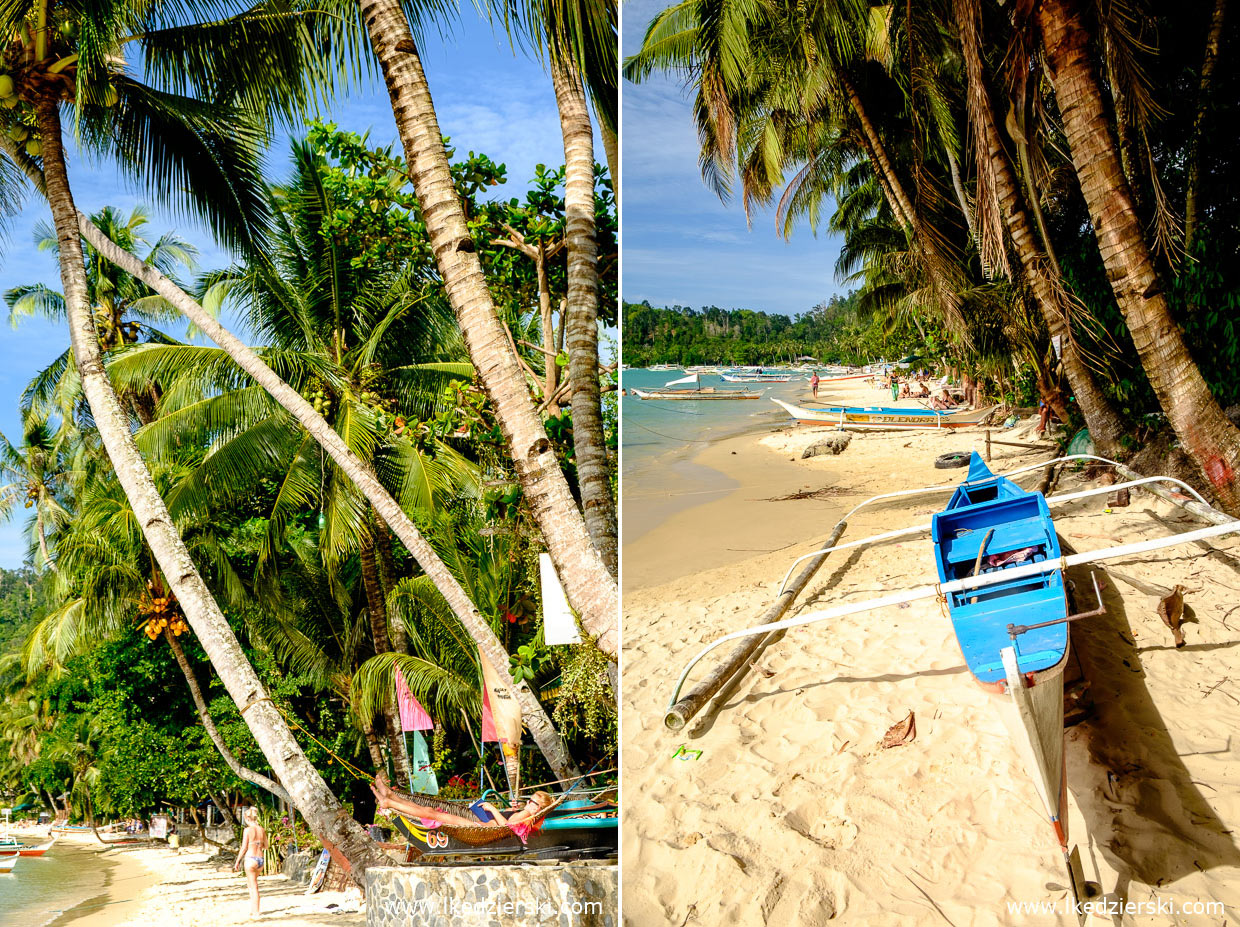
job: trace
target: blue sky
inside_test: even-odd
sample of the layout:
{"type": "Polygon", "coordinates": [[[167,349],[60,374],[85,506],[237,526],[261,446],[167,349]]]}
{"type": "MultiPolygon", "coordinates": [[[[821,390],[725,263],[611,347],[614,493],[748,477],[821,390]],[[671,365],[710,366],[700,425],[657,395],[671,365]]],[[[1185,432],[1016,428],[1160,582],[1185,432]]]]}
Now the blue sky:
{"type": "MultiPolygon", "coordinates": [[[[677,81],[655,75],[642,84],[622,83],[622,290],[625,301],[649,300],[652,305],[719,306],[723,308],[749,308],[792,314],[807,310],[840,290],[832,275],[839,244],[824,234],[815,239],[807,227],[798,229],[789,243],[777,236],[772,210],[755,213],[751,230],[738,200],[726,206],[704,185],[698,166],[698,146],[689,97],[677,81]]],[[[626,56],[637,51],[651,17],[668,5],[668,0],[628,0],[622,4],[622,52],[626,56]]]]}
{"type": "MultiPolygon", "coordinates": [[[[495,196],[519,196],[538,163],[563,164],[563,146],[551,83],[541,66],[522,51],[513,53],[505,36],[496,36],[467,3],[452,36],[425,35],[419,46],[442,128],[461,157],[472,149],[508,166],[506,185],[495,189],[495,196]]],[[[69,171],[78,206],[89,213],[109,204],[127,210],[141,203],[149,208],[152,234],[174,229],[199,248],[202,268],[226,266],[229,260],[201,224],[161,209],[108,163],[92,163],[71,152],[69,171]]],[[[17,444],[22,440],[18,400],[29,379],[65,349],[69,336],[63,325],[27,319],[15,331],[7,323],[7,307],[0,310],[0,431],[17,444]]],[[[60,290],[59,271],[50,255],[36,250],[31,236],[36,223],[51,221],[45,202],[31,195],[21,215],[13,222],[0,243],[0,293],[18,284],[41,282],[60,290]]],[[[376,80],[343,96],[322,115],[342,128],[360,132],[370,130],[374,143],[398,142],[392,114],[382,80],[376,80]]],[[[10,523],[0,523],[0,567],[13,568],[22,565],[26,549],[23,528],[26,512],[19,509],[10,523]]],[[[288,169],[287,142],[280,141],[268,152],[269,177],[282,178],[288,169]]],[[[596,161],[604,161],[601,145],[596,138],[596,161]]]]}

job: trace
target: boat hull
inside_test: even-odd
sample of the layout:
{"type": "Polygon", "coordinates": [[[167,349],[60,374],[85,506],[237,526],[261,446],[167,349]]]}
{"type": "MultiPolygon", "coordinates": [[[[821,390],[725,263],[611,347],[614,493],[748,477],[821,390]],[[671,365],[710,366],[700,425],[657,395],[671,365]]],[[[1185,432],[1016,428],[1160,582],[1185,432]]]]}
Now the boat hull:
{"type": "Polygon", "coordinates": [[[631,392],[638,398],[644,400],[672,400],[693,401],[757,399],[761,398],[761,392],[753,392],[737,390],[716,390],[712,388],[707,388],[699,390],[644,390],[636,388],[631,388],[631,392]]]}
{"type": "Polygon", "coordinates": [[[950,430],[976,426],[987,418],[994,409],[962,413],[935,412],[930,410],[854,407],[843,407],[811,409],[773,398],[772,401],[784,408],[798,423],[813,426],[833,427],[843,430],[950,430]]]}
{"type": "MultiPolygon", "coordinates": [[[[995,695],[994,703],[1021,761],[1034,783],[1061,846],[1067,851],[1066,777],[1063,728],[1063,677],[1070,651],[1067,590],[1061,568],[1032,576],[998,581],[981,589],[946,594],[945,607],[967,666],[976,681],[995,695]]],[[[984,574],[1003,578],[1005,571],[1023,563],[1056,563],[1062,556],[1045,497],[992,474],[975,452],[965,481],[956,488],[945,510],[932,517],[931,533],[939,582],[944,583],[984,574]]]]}

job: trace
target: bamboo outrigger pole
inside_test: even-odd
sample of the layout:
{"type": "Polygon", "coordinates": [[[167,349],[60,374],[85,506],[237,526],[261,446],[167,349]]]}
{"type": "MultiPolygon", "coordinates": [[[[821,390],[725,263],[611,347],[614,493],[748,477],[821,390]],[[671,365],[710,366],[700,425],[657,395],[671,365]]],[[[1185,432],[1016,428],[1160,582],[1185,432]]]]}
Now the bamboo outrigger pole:
{"type": "Polygon", "coordinates": [[[1020,579],[1056,570],[1064,570],[1077,565],[1139,554],[1177,545],[1240,532],[1240,519],[1165,537],[1060,557],[1056,560],[1039,562],[963,579],[925,585],[891,595],[843,605],[793,618],[748,628],[726,634],[705,647],[688,663],[682,672],[672,696],[669,711],[675,706],[681,689],[690,671],[700,660],[717,647],[729,641],[761,634],[766,635],[791,628],[921,599],[975,589],[1001,582],[1020,579]]]}

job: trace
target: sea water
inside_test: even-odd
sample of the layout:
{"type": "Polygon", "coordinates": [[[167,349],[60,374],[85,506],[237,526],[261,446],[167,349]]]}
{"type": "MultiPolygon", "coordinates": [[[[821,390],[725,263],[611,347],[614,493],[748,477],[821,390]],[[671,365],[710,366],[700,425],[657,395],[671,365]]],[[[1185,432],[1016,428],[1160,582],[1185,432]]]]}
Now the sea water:
{"type": "MultiPolygon", "coordinates": [[[[740,434],[771,429],[791,421],[787,412],[770,401],[771,396],[792,402],[812,402],[808,381],[798,374],[802,379],[786,383],[729,383],[712,374],[700,377],[702,387],[763,392],[758,400],[729,400],[677,401],[642,400],[630,394],[621,397],[621,465],[623,509],[622,544],[632,543],[676,512],[717,497],[736,485],[722,473],[694,464],[691,458],[708,445],[740,434]]],[[[661,371],[628,368],[621,373],[621,388],[655,389],[687,375],[683,370],[661,371]]],[[[693,388],[691,383],[672,388],[693,388]]]]}
{"type": "MultiPolygon", "coordinates": [[[[78,914],[93,913],[107,900],[105,896],[115,864],[106,854],[101,854],[102,847],[90,847],[62,842],[57,842],[42,858],[22,857],[11,873],[0,874],[0,923],[7,927],[44,927],[56,923],[69,923],[78,914]]],[[[137,894],[143,886],[135,883],[132,894],[137,894]]],[[[23,837],[25,843],[35,843],[34,837],[23,837]]]]}

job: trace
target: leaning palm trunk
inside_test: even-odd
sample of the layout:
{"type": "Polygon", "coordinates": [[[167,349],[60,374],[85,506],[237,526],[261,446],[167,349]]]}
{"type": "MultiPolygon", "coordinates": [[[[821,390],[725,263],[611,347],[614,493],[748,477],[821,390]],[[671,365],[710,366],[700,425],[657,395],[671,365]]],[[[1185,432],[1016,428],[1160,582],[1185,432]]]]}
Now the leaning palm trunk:
{"type": "MultiPolygon", "coordinates": [[[[452,573],[366,463],[360,459],[303,396],[281,379],[261,358],[167,276],[112,241],[80,210],[76,215],[81,234],[105,259],[148,285],[216,343],[284,409],[300,423],[363,494],[429,577],[483,654],[498,667],[509,663],[507,652],[452,573]]],[[[526,726],[553,771],[563,780],[579,774],[558,732],[527,683],[513,684],[526,726]]],[[[24,164],[33,183],[47,194],[44,176],[30,166],[28,160],[16,156],[13,163],[24,164]]],[[[605,640],[611,647],[610,655],[615,658],[618,641],[614,616],[612,630],[598,640],[602,647],[605,640]]],[[[12,151],[14,147],[8,136],[0,132],[0,146],[12,151]]]]}
{"type": "Polygon", "coordinates": [[[907,230],[914,226],[916,213],[888,155],[885,147],[856,88],[846,75],[840,74],[840,83],[861,131],[864,143],[881,185],[889,199],[889,204],[899,224],[907,230]]]}
{"type": "Polygon", "coordinates": [[[135,445],[129,423],[106,374],[89,303],[78,218],[66,172],[57,99],[45,97],[36,104],[47,194],[57,234],[62,284],[73,352],[84,392],[101,439],[151,551],[173,589],[191,626],[268,760],[311,827],[337,845],[353,867],[354,877],[387,860],[359,824],[345,811],[304,754],[249,663],[231,629],[198,572],[135,445]]]}
{"type": "Polygon", "coordinates": [[[271,779],[244,766],[238,761],[221,736],[209,712],[195,673],[176,636],[168,628],[164,628],[163,633],[184,675],[201,722],[217,751],[230,769],[238,778],[252,783],[264,789],[284,802],[292,803],[292,799],[284,789],[271,779]]]}
{"type": "Polygon", "coordinates": [[[1075,0],[1045,0],[1036,8],[1041,37],[1071,154],[1111,286],[1155,394],[1183,446],[1214,487],[1222,505],[1230,514],[1240,514],[1240,432],[1229,422],[1188,351],[1181,331],[1169,312],[1119,158],[1102,91],[1090,53],[1091,33],[1075,0]]]}
{"type": "Polygon", "coordinates": [[[977,0],[954,0],[953,4],[962,40],[968,80],[968,110],[977,152],[979,198],[988,197],[992,205],[989,210],[979,202],[978,251],[995,255],[991,265],[1004,263],[1001,230],[992,226],[1001,221],[1019,259],[1024,278],[1040,309],[1052,339],[1058,341],[1067,377],[1099,455],[1113,459],[1122,453],[1123,422],[1117,410],[1102,391],[1080,353],[1071,332],[1068,314],[1065,310],[1067,296],[1051,262],[1039,246],[1010,157],[1000,134],[986,80],[980,45],[980,13],[977,0]],[[992,221],[980,221],[988,211],[992,221]]]}
{"type": "Polygon", "coordinates": [[[554,53],[551,67],[566,155],[565,190],[567,273],[567,335],[574,449],[585,522],[593,543],[613,577],[618,571],[617,512],[611,488],[610,467],[603,430],[598,367],[598,320],[599,290],[595,217],[593,136],[584,86],[575,62],[567,54],[558,62],[554,53]]]}
{"type": "Polygon", "coordinates": [[[616,202],[618,207],[620,196],[620,170],[618,150],[618,141],[615,129],[600,120],[600,133],[602,137],[608,168],[608,172],[611,178],[616,202]]]}
{"type": "MultiPolygon", "coordinates": [[[[253,350],[222,325],[170,279],[112,241],[81,212],[78,217],[82,234],[106,259],[154,289],[217,344],[283,408],[299,422],[365,496],[439,590],[482,653],[502,666],[508,665],[508,653],[449,569],[367,464],[360,459],[303,396],[281,379],[253,350]]],[[[525,723],[550,766],[562,779],[574,775],[575,767],[560,736],[525,682],[514,685],[525,723]]]]}
{"type": "Polygon", "coordinates": [[[402,144],[436,261],[468,349],[506,439],[524,494],[570,600],[586,630],[613,661],[618,655],[618,595],[616,582],[591,544],[590,537],[529,394],[524,376],[505,329],[497,316],[456,189],[425,75],[404,12],[397,0],[360,0],[360,7],[376,57],[381,65],[402,144]]]}

